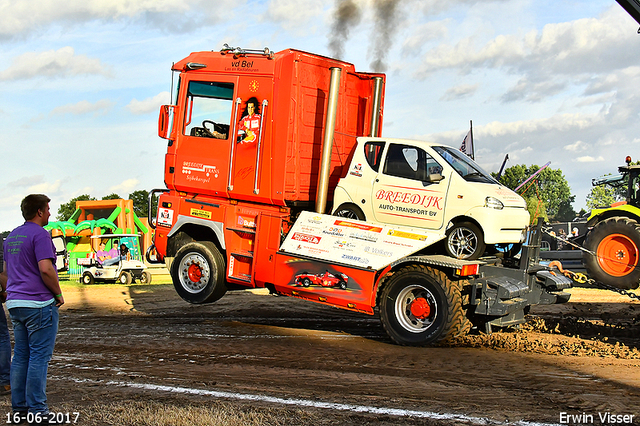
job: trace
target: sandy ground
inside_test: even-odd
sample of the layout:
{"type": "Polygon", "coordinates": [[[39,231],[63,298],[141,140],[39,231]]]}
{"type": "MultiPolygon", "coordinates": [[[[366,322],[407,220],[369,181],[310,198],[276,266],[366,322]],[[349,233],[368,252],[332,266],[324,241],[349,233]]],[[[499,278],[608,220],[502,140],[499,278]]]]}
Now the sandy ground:
{"type": "MultiPolygon", "coordinates": [[[[264,292],[231,292],[213,305],[190,305],[180,299],[170,285],[97,285],[64,288],[66,303],[61,310],[60,331],[49,373],[48,395],[52,411],[79,412],[78,424],[102,424],[91,418],[89,406],[106,401],[124,404],[144,400],[168,402],[177,405],[229,403],[242,407],[265,407],[310,412],[316,424],[417,424],[583,424],[568,415],[587,415],[585,424],[603,424],[598,416],[606,412],[640,425],[640,303],[608,291],[573,288],[571,301],[564,305],[534,307],[525,327],[486,335],[476,332],[447,347],[412,348],[394,345],[388,340],[377,317],[352,313],[291,298],[269,296],[264,292]]],[[[0,400],[0,414],[10,411],[9,396],[0,400]]]]}

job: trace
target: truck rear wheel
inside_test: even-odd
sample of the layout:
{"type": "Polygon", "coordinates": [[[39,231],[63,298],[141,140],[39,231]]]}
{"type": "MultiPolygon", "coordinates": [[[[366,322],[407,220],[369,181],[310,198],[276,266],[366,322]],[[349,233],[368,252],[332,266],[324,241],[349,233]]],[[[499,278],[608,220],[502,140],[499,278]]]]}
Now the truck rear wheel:
{"type": "Polygon", "coordinates": [[[596,225],[587,236],[585,243],[585,247],[596,256],[584,252],[584,260],[588,275],[595,280],[621,289],[633,289],[638,288],[640,279],[640,226],[636,221],[626,218],[617,217],[604,220],[596,225]]]}
{"type": "Polygon", "coordinates": [[[213,242],[207,241],[188,243],[179,249],[171,266],[171,276],[177,293],[187,302],[197,304],[214,302],[219,299],[226,293],[225,274],[226,270],[224,258],[213,242]]]}
{"type": "Polygon", "coordinates": [[[457,336],[467,333],[471,327],[471,323],[465,315],[462,305],[461,285],[457,282],[452,281],[442,272],[423,265],[412,265],[401,269],[393,274],[385,284],[382,290],[380,300],[380,312],[381,320],[386,331],[392,340],[401,345],[422,346],[447,341],[457,336]]]}

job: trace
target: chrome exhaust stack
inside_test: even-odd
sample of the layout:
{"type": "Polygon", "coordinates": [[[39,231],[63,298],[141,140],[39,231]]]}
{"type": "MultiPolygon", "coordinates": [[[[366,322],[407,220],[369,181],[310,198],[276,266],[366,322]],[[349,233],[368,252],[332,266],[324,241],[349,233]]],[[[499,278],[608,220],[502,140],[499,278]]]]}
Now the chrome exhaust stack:
{"type": "Polygon", "coordinates": [[[373,102],[371,114],[370,126],[370,130],[369,134],[373,137],[380,137],[379,126],[381,115],[382,89],[383,82],[383,78],[379,77],[373,77],[374,85],[373,102]]]}
{"type": "Polygon", "coordinates": [[[318,180],[318,187],[316,197],[316,212],[321,214],[325,213],[328,195],[332,149],[337,115],[337,106],[339,93],[341,74],[341,68],[337,67],[331,67],[331,77],[329,91],[327,111],[322,149],[321,164],[318,180]]]}

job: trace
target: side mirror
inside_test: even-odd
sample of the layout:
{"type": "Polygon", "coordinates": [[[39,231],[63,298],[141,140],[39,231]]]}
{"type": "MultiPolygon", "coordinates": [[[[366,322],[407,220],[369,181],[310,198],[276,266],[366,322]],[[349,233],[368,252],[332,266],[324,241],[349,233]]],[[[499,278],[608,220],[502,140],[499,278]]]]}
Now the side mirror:
{"type": "Polygon", "coordinates": [[[424,183],[426,184],[437,183],[444,179],[444,176],[438,173],[434,174],[430,174],[427,176],[427,180],[424,183]]]}
{"type": "Polygon", "coordinates": [[[163,105],[160,109],[159,117],[158,122],[158,136],[165,139],[173,139],[173,122],[175,113],[176,105],[163,105]]]}

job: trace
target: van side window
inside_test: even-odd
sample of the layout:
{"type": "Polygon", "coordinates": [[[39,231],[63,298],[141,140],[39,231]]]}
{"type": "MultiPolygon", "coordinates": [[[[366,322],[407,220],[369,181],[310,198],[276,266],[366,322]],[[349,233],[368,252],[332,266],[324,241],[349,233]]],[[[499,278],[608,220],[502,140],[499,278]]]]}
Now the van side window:
{"type": "Polygon", "coordinates": [[[391,144],[388,150],[385,162],[383,173],[388,175],[415,180],[424,181],[428,180],[428,174],[438,174],[442,172],[442,167],[430,156],[422,149],[414,146],[395,144],[391,144]]]}
{"type": "Polygon", "coordinates": [[[188,87],[185,113],[184,134],[192,136],[222,139],[228,139],[232,112],[234,85],[231,83],[205,82],[191,81],[188,87]]]}
{"type": "Polygon", "coordinates": [[[370,167],[377,172],[379,171],[379,168],[385,143],[386,142],[369,142],[364,145],[364,150],[366,159],[370,167]]]}

